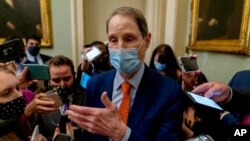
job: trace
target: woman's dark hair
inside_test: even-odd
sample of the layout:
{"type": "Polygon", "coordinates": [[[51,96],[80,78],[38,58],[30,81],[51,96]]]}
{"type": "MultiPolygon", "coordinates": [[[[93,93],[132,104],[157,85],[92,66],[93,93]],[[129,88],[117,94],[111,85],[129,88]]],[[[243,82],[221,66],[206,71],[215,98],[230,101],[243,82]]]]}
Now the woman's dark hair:
{"type": "Polygon", "coordinates": [[[157,46],[157,47],[153,52],[150,63],[150,68],[156,70],[154,63],[154,59],[157,54],[159,54],[158,61],[158,63],[165,64],[167,64],[167,67],[163,70],[165,73],[165,75],[175,80],[179,79],[178,78],[177,74],[177,70],[180,70],[179,66],[176,59],[175,55],[172,49],[169,45],[165,44],[161,44],[157,46]]]}

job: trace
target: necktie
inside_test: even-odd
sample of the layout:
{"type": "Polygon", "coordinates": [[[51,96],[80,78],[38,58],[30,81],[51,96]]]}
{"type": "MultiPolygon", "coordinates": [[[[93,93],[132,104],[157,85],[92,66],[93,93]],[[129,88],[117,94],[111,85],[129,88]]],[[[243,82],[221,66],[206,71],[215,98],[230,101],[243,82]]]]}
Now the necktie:
{"type": "Polygon", "coordinates": [[[36,57],[34,57],[34,63],[37,64],[38,64],[38,61],[36,57]]]}
{"type": "Polygon", "coordinates": [[[121,117],[124,123],[125,122],[127,125],[129,111],[130,105],[130,94],[131,84],[129,82],[125,81],[122,84],[122,88],[123,96],[121,104],[119,110],[121,117]]]}

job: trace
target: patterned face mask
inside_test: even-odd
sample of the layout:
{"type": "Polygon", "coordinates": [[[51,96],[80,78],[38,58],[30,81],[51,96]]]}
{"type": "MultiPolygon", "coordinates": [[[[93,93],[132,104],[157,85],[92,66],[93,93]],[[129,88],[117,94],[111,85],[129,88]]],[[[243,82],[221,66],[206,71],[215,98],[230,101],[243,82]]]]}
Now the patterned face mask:
{"type": "Polygon", "coordinates": [[[68,96],[73,93],[73,89],[71,88],[66,87],[54,86],[49,86],[49,90],[52,92],[57,92],[61,98],[64,103],[67,102],[68,102],[68,96]]]}
{"type": "Polygon", "coordinates": [[[0,119],[6,120],[14,118],[18,118],[21,117],[24,111],[26,105],[25,103],[25,99],[22,95],[21,97],[19,97],[9,102],[2,104],[0,104],[0,119]]]}

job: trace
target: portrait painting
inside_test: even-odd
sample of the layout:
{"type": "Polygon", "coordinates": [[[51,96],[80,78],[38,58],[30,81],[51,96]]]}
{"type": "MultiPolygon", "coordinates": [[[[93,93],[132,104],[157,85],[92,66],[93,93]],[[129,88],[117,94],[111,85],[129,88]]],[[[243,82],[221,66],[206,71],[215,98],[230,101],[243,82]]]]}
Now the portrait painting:
{"type": "Polygon", "coordinates": [[[200,2],[198,18],[197,40],[222,39],[239,39],[240,28],[242,16],[244,0],[201,0],[200,2]]]}
{"type": "Polygon", "coordinates": [[[47,0],[1,0],[0,3],[0,41],[4,41],[4,39],[9,37],[12,36],[17,36],[23,38],[27,37],[29,35],[36,35],[42,38],[42,47],[51,47],[51,40],[52,42],[51,33],[51,21],[49,1],[47,0]]]}
{"type": "Polygon", "coordinates": [[[249,32],[248,34],[249,25],[248,27],[249,19],[249,0],[192,0],[191,13],[191,28],[190,32],[191,34],[190,38],[189,47],[191,49],[197,50],[214,51],[231,53],[248,54],[249,50],[248,46],[249,32]]]}

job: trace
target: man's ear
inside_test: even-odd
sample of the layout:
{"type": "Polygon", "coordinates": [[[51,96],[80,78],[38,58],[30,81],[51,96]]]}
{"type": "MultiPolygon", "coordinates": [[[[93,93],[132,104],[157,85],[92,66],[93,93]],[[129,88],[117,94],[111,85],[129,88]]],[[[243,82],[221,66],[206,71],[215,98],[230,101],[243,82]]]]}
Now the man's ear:
{"type": "Polygon", "coordinates": [[[147,50],[149,46],[151,41],[151,33],[149,31],[145,37],[145,42],[146,46],[145,44],[147,50]]]}

